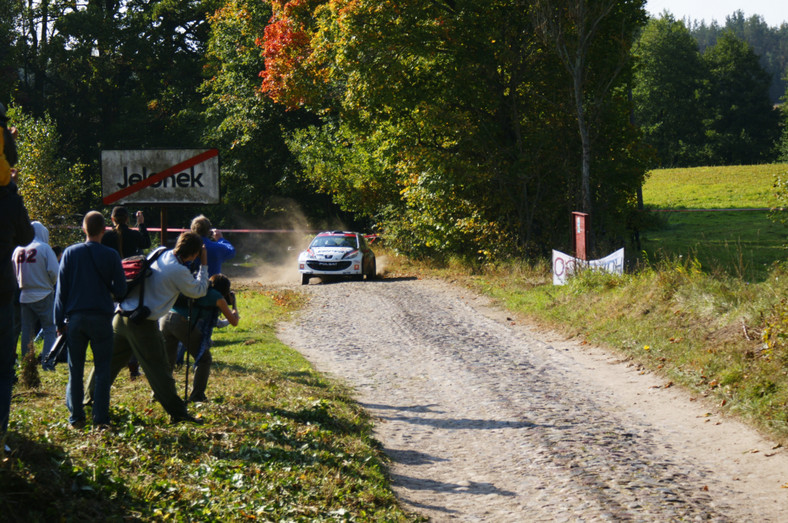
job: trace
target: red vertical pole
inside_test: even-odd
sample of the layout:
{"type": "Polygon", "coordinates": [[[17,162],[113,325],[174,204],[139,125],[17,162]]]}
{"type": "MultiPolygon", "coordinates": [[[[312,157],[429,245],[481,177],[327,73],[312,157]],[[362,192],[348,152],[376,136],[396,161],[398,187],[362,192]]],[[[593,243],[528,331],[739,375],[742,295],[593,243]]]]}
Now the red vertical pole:
{"type": "Polygon", "coordinates": [[[578,212],[572,212],[573,217],[575,245],[575,257],[581,260],[587,261],[587,248],[588,226],[588,222],[589,214],[578,212]]]}

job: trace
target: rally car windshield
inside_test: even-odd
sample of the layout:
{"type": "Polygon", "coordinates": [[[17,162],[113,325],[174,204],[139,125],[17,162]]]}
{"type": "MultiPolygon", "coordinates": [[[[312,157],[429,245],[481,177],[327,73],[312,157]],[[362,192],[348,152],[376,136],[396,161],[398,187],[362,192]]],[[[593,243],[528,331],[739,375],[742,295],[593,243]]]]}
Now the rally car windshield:
{"type": "Polygon", "coordinates": [[[355,236],[320,236],[315,238],[310,246],[311,248],[318,247],[333,247],[354,248],[352,249],[358,248],[357,242],[355,236]]]}

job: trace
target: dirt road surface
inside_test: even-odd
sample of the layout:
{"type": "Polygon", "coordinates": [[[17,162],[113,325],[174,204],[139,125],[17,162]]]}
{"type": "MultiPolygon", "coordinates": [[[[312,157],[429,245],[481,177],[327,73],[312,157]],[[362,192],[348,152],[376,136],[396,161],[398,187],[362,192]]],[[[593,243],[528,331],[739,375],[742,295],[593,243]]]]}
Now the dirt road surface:
{"type": "Polygon", "coordinates": [[[357,398],[376,420],[375,434],[392,461],[390,471],[395,492],[406,509],[429,517],[434,521],[737,521],[788,521],[788,455],[783,448],[740,423],[722,416],[714,407],[603,350],[537,331],[491,307],[485,299],[444,282],[403,278],[363,282],[313,283],[303,288],[311,295],[308,307],[280,329],[280,339],[306,356],[318,370],[339,378],[354,388],[357,398]]]}

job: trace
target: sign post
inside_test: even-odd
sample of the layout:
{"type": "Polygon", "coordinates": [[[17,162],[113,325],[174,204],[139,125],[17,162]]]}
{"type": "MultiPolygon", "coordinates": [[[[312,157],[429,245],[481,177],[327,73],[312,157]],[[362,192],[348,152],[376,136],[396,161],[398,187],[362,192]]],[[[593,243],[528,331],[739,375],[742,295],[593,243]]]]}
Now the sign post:
{"type": "Polygon", "coordinates": [[[166,245],[167,225],[166,204],[216,204],[220,202],[219,173],[219,158],[217,149],[140,149],[138,150],[103,150],[101,154],[102,200],[105,205],[118,203],[161,204],[161,244],[166,245]]]}
{"type": "Polygon", "coordinates": [[[572,212],[574,236],[575,252],[576,258],[583,260],[587,260],[588,221],[589,215],[585,213],[577,212],[572,212]]]}

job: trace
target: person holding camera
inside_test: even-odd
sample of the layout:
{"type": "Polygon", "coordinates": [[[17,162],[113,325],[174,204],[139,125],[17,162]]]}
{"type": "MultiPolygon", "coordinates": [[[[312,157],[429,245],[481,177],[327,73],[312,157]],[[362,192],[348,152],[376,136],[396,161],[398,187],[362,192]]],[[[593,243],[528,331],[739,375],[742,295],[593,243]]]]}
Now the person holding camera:
{"type": "Polygon", "coordinates": [[[235,249],[231,243],[223,237],[221,231],[212,228],[210,220],[205,215],[199,215],[192,220],[190,227],[191,231],[199,235],[202,239],[207,250],[208,268],[209,277],[221,273],[223,262],[234,257],[236,253],[235,249]]]}
{"type": "Polygon", "coordinates": [[[87,347],[89,341],[93,352],[95,375],[94,405],[92,414],[93,426],[98,427],[109,425],[110,375],[110,365],[113,355],[113,335],[112,320],[115,307],[113,297],[122,297],[126,291],[126,281],[120,257],[116,251],[100,243],[105,230],[105,221],[103,215],[96,211],[90,211],[84,217],[82,226],[86,237],[86,242],[70,246],[64,251],[59,268],[55,295],[54,316],[58,333],[67,336],[69,379],[66,391],[66,404],[70,412],[69,423],[73,428],[80,428],[86,423],[83,402],[83,378],[87,347]]]}
{"type": "Polygon", "coordinates": [[[136,217],[138,230],[131,229],[128,224],[129,218],[129,211],[123,206],[117,206],[112,209],[111,218],[113,225],[112,230],[106,232],[102,240],[103,244],[114,249],[119,252],[121,258],[142,254],[144,250],[151,246],[151,241],[150,236],[144,222],[144,216],[142,211],[137,211],[135,217],[136,217]]]}
{"type": "Polygon", "coordinates": [[[210,349],[212,331],[219,313],[223,313],[231,325],[238,326],[239,317],[235,302],[235,296],[230,289],[230,280],[222,274],[217,274],[210,277],[210,288],[205,296],[190,303],[186,300],[177,300],[167,315],[160,319],[160,327],[171,367],[175,367],[179,343],[185,346],[194,359],[194,368],[193,389],[188,399],[192,402],[202,402],[207,401],[205,394],[209,377],[212,360],[210,349]]]}
{"type": "MultiPolygon", "coordinates": [[[[140,304],[141,290],[139,286],[130,291],[129,295],[121,301],[113,321],[114,349],[110,370],[112,383],[132,355],[136,357],[157,400],[171,417],[173,422],[187,421],[198,422],[188,413],[185,402],[178,396],[160,331],[158,320],[169,311],[180,294],[196,299],[205,296],[208,290],[209,282],[207,271],[207,254],[201,238],[194,233],[184,232],[179,236],[174,249],[165,251],[150,265],[151,274],[144,283],[144,298],[140,304]],[[197,259],[201,260],[201,266],[196,278],[192,274],[186,265],[197,259]]],[[[90,401],[92,387],[88,384],[86,400],[90,401]]]]}

